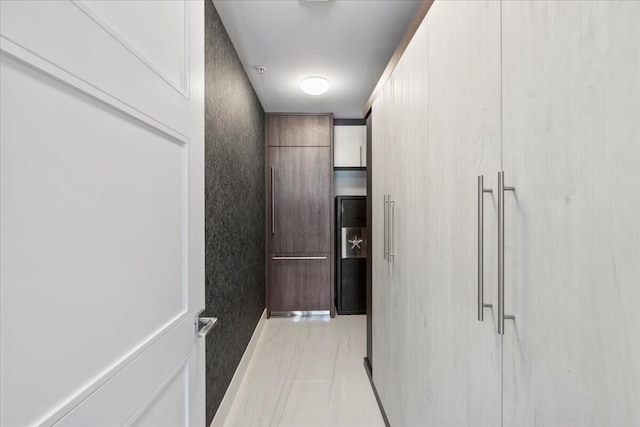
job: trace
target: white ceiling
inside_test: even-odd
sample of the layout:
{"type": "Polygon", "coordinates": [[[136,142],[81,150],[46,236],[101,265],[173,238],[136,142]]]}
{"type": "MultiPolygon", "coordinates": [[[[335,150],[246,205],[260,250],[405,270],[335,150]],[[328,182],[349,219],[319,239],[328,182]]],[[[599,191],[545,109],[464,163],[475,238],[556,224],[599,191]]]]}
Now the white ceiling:
{"type": "Polygon", "coordinates": [[[362,118],[363,109],[377,82],[415,13],[420,0],[342,0],[320,1],[286,0],[212,0],[235,47],[254,88],[266,112],[333,112],[336,118],[362,118]],[[310,96],[299,90],[299,83],[303,78],[316,75],[325,76],[331,83],[330,91],[318,96],[310,96]],[[262,75],[255,69],[261,65],[268,70],[262,75]]]}

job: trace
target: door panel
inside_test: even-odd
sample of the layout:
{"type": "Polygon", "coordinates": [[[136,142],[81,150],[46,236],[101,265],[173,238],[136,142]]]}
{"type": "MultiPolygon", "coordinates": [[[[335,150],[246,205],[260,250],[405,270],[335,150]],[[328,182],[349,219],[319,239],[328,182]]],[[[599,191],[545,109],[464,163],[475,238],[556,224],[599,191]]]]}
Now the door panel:
{"type": "Polygon", "coordinates": [[[396,128],[394,119],[392,74],[378,95],[372,108],[372,114],[376,116],[372,126],[372,151],[371,155],[372,183],[372,191],[369,196],[372,200],[372,242],[374,246],[372,254],[372,351],[374,362],[372,366],[372,374],[381,402],[390,421],[394,408],[391,404],[394,391],[393,384],[397,379],[394,374],[393,355],[396,350],[394,328],[395,323],[392,272],[390,263],[385,257],[387,243],[387,219],[388,213],[384,197],[392,191],[393,185],[389,172],[391,167],[395,167],[394,161],[395,153],[391,144],[396,128]]]}
{"type": "Polygon", "coordinates": [[[330,309],[330,287],[326,285],[330,282],[330,253],[314,255],[325,259],[301,260],[271,260],[271,278],[270,285],[271,311],[317,311],[330,309]]]}
{"type": "Polygon", "coordinates": [[[394,71],[394,78],[388,82],[392,86],[394,112],[392,120],[393,137],[389,139],[387,148],[390,153],[387,174],[390,189],[391,203],[389,208],[390,254],[389,270],[391,279],[387,297],[390,298],[394,345],[391,361],[396,378],[390,377],[391,389],[388,395],[391,412],[387,414],[392,425],[412,425],[425,418],[427,402],[425,396],[426,377],[423,341],[415,339],[424,336],[424,323],[413,321],[413,315],[423,316],[422,292],[425,256],[423,242],[426,219],[424,213],[427,207],[424,186],[427,167],[425,169],[428,134],[425,118],[428,114],[428,81],[426,77],[427,59],[427,29],[423,25],[417,32],[394,71]]]}
{"type": "Polygon", "coordinates": [[[137,56],[150,68],[168,83],[188,98],[188,55],[185,49],[189,43],[187,18],[189,11],[189,3],[181,1],[145,2],[133,1],[120,4],[107,0],[94,0],[88,1],[78,0],[75,4],[80,10],[105,29],[124,46],[137,56]],[[137,19],[131,19],[131,17],[153,16],[155,19],[147,19],[143,27],[137,19]]]}
{"type": "Polygon", "coordinates": [[[366,126],[339,125],[334,127],[334,167],[359,167],[366,166],[366,126]]]}
{"type": "MultiPolygon", "coordinates": [[[[373,251],[373,352],[376,356],[372,375],[391,425],[499,425],[501,397],[501,342],[491,310],[486,310],[484,323],[477,320],[477,174],[494,174],[500,164],[500,71],[499,47],[500,37],[500,3],[471,2],[435,2],[374,104],[373,145],[373,232],[379,242],[384,242],[384,213],[383,194],[391,194],[395,204],[391,214],[395,237],[391,246],[396,256],[384,262],[382,250],[373,251]]],[[[485,302],[495,302],[495,255],[495,245],[485,246],[485,302]]],[[[485,241],[495,234],[495,225],[490,219],[495,212],[494,198],[485,197],[485,241]]]]}
{"type": "Polygon", "coordinates": [[[319,146],[330,147],[332,138],[333,120],[332,115],[306,115],[302,114],[298,115],[293,114],[281,115],[267,114],[267,136],[269,146],[319,146]]]}
{"type": "Polygon", "coordinates": [[[421,245],[425,221],[424,208],[424,187],[426,143],[427,87],[426,70],[427,48],[426,27],[421,27],[373,105],[374,113],[372,166],[374,173],[373,189],[374,205],[373,228],[378,233],[379,249],[387,242],[388,260],[384,260],[384,252],[375,251],[373,269],[373,350],[375,362],[373,378],[391,425],[413,425],[423,416],[426,404],[424,400],[425,374],[423,354],[422,323],[416,322],[414,316],[422,316],[420,265],[425,261],[423,249],[421,245]],[[385,207],[384,194],[389,194],[390,204],[385,207]],[[380,266],[375,260],[375,255],[381,257],[380,266]],[[419,186],[411,187],[416,182],[420,182],[419,186]],[[376,203],[380,209],[376,215],[376,203]]]}
{"type": "Polygon", "coordinates": [[[422,350],[427,396],[423,415],[433,426],[500,426],[501,396],[501,342],[494,319],[496,296],[495,198],[490,194],[483,194],[484,212],[484,301],[495,306],[484,310],[484,321],[478,321],[478,208],[477,175],[485,175],[485,188],[494,188],[495,175],[500,159],[500,61],[499,53],[500,33],[500,2],[473,1],[435,2],[426,18],[428,34],[428,94],[428,148],[424,156],[424,185],[407,177],[408,187],[422,191],[413,196],[411,200],[425,200],[415,216],[423,210],[424,226],[418,235],[422,237],[422,262],[415,261],[420,309],[426,321],[419,334],[428,345],[422,350]]]}
{"type": "Polygon", "coordinates": [[[270,247],[270,253],[297,253],[330,252],[331,244],[331,203],[327,202],[331,193],[331,176],[328,172],[331,168],[331,154],[330,147],[269,147],[270,166],[273,173],[273,181],[271,190],[274,219],[273,217],[270,247]]]}
{"type": "MultiPolygon", "coordinates": [[[[121,372],[97,390],[92,398],[85,400],[54,425],[59,426],[71,426],[96,425],[96,420],[101,420],[102,425],[112,426],[134,424],[143,425],[142,421],[156,411],[154,408],[163,403],[161,397],[168,394],[187,396],[191,380],[187,377],[194,361],[175,349],[176,344],[189,345],[189,335],[192,335],[194,328],[192,319],[186,318],[168,332],[166,338],[153,345],[140,356],[127,365],[121,372]],[[135,381],[137,387],[130,387],[131,381],[135,381]]],[[[184,422],[164,425],[190,425],[188,421],[189,413],[187,410],[184,422]]],[[[183,397],[176,404],[188,405],[189,401],[183,397]]],[[[145,424],[149,425],[162,425],[164,424],[145,424]]]]}
{"type": "Polygon", "coordinates": [[[144,9],[146,16],[155,15],[161,20],[178,20],[169,32],[155,38],[158,42],[178,36],[182,47],[160,61],[144,42],[125,31],[114,33],[118,19],[135,17],[126,1],[112,6],[103,26],[85,10],[83,2],[1,2],[0,102],[1,126],[1,223],[0,256],[1,352],[0,425],[118,425],[134,421],[163,394],[179,364],[185,370],[183,388],[187,416],[183,425],[204,424],[204,345],[195,339],[194,316],[204,303],[203,244],[203,98],[201,77],[203,72],[203,6],[176,2],[183,14],[174,16],[162,7],[144,9]],[[187,70],[181,81],[171,85],[161,74],[171,59],[175,69],[187,70]]]}
{"type": "MultiPolygon", "coordinates": [[[[13,124],[3,128],[2,171],[10,180],[2,193],[2,203],[9,208],[2,214],[3,244],[8,260],[3,265],[3,279],[16,285],[3,288],[3,317],[15,319],[30,311],[34,304],[39,307],[38,315],[58,321],[45,322],[37,328],[43,336],[23,343],[22,335],[28,333],[28,325],[8,321],[3,330],[7,335],[3,344],[11,348],[21,346],[30,362],[23,373],[14,369],[6,380],[13,391],[4,397],[11,400],[32,399],[44,409],[60,397],[73,392],[78,383],[85,383],[153,337],[157,332],[172,325],[187,313],[185,226],[183,203],[185,199],[186,160],[184,143],[154,133],[81,94],[31,71],[26,65],[5,56],[3,60],[3,95],[12,102],[2,104],[2,122],[13,124]],[[11,381],[34,383],[48,376],[51,369],[68,369],[67,375],[44,390],[51,397],[35,396],[27,388],[20,397],[18,384],[11,381]],[[88,334],[81,340],[76,339],[87,326],[76,319],[90,319],[100,333],[88,334]],[[96,352],[81,363],[69,358],[69,353],[82,354],[87,345],[96,352]],[[36,126],[18,126],[25,110],[36,126]],[[132,323],[144,303],[149,303],[145,316],[132,323]],[[141,166],[148,162],[163,174],[151,173],[141,166]],[[51,135],[64,135],[65,142],[51,143],[51,135]],[[44,286],[36,292],[33,286],[40,281],[44,286]],[[95,299],[102,304],[78,303],[95,299]],[[136,284],[135,294],[130,294],[131,282],[136,284]],[[56,283],[66,283],[63,293],[56,283]],[[157,292],[158,286],[166,286],[165,292],[157,292]],[[62,105],[65,114],[56,114],[62,105]],[[108,128],[109,133],[94,130],[108,128]],[[118,341],[104,338],[118,336],[118,341]],[[157,216],[155,208],[164,213],[157,216]]],[[[8,352],[2,362],[17,367],[26,356],[20,352],[8,352]]],[[[38,412],[33,405],[24,409],[38,412]]]]}
{"type": "Polygon", "coordinates": [[[149,406],[143,408],[142,412],[132,425],[141,427],[148,426],[164,426],[168,427],[182,425],[189,425],[189,405],[184,396],[188,395],[189,373],[189,365],[183,362],[171,375],[165,382],[161,388],[149,403],[149,406]]]}
{"type": "Polygon", "coordinates": [[[16,44],[23,49],[22,57],[30,53],[47,62],[47,71],[52,72],[51,68],[66,72],[72,76],[89,84],[101,94],[106,94],[146,115],[148,119],[184,134],[190,125],[192,120],[185,107],[196,94],[189,86],[195,84],[194,90],[198,90],[203,84],[193,81],[195,63],[190,55],[203,41],[193,38],[190,34],[203,24],[198,21],[191,22],[200,9],[187,1],[163,2],[169,4],[179,4],[180,14],[166,16],[173,7],[149,4],[139,8],[140,15],[134,15],[136,1],[125,1],[116,6],[107,1],[98,3],[94,2],[56,0],[43,2],[36,0],[3,0],[0,20],[2,31],[2,42],[6,45],[16,44]],[[120,28],[126,22],[146,22],[156,20],[176,22],[164,28],[137,26],[139,31],[146,30],[145,36],[156,41],[155,45],[147,40],[144,44],[141,35],[134,38],[120,28]],[[167,64],[169,58],[156,59],[157,53],[149,50],[166,44],[166,40],[185,40],[181,50],[173,49],[174,55],[171,59],[171,68],[167,64]],[[178,67],[185,80],[174,83],[178,67]]]}
{"type": "Polygon", "coordinates": [[[589,2],[522,2],[503,2],[504,84],[504,165],[506,185],[515,186],[515,193],[505,194],[505,313],[515,315],[515,321],[506,321],[504,340],[504,425],[598,425],[635,426],[640,424],[640,332],[640,286],[640,54],[640,3],[623,1],[589,2]]]}

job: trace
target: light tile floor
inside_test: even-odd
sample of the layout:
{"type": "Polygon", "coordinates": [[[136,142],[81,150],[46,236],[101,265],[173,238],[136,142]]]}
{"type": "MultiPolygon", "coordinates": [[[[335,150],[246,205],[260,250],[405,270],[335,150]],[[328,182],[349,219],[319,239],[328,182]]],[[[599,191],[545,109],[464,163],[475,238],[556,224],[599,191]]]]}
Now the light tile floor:
{"type": "Polygon", "coordinates": [[[290,318],[272,318],[267,320],[237,395],[232,404],[225,426],[229,427],[236,426],[280,426],[383,427],[384,423],[362,362],[366,352],[366,316],[353,316],[290,318]]]}

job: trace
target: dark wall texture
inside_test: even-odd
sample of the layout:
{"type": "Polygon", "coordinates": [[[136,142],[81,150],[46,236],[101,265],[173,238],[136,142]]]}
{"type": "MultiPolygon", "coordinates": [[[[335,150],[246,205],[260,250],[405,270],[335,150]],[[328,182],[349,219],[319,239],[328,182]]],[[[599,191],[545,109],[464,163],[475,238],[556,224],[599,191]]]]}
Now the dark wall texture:
{"type": "Polygon", "coordinates": [[[205,189],[206,307],[204,315],[219,317],[219,323],[207,337],[206,357],[207,426],[211,422],[245,350],[265,306],[264,261],[264,111],[246,75],[241,63],[211,0],[205,0],[205,175],[206,185],[205,189]]]}

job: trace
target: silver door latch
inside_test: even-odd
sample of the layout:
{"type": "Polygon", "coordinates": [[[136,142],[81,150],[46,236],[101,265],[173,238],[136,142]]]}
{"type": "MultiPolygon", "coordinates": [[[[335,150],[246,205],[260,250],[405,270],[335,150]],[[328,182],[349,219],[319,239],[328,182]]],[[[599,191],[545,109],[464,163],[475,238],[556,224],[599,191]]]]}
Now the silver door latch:
{"type": "Polygon", "coordinates": [[[205,310],[203,309],[198,312],[195,317],[195,329],[198,337],[205,337],[213,328],[217,323],[218,319],[214,317],[200,317],[200,314],[205,310]],[[201,325],[205,325],[201,329],[200,328],[201,325]]]}

